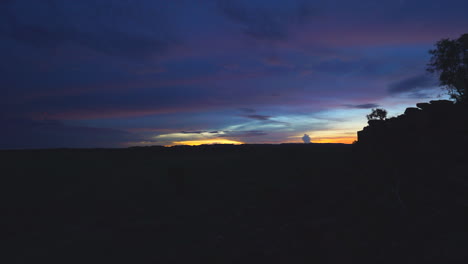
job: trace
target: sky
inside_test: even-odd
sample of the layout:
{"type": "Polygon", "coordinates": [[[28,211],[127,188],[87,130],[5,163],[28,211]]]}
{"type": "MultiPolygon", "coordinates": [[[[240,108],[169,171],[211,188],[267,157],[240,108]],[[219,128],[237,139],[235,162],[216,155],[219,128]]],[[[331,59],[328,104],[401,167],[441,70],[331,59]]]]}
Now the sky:
{"type": "Polygon", "coordinates": [[[356,139],[356,132],[367,125],[366,115],[375,107],[386,108],[390,116],[398,116],[417,103],[448,97],[438,85],[437,78],[424,70],[430,58],[428,51],[442,38],[457,38],[468,31],[468,1],[464,0],[336,0],[320,1],[236,0],[106,0],[0,0],[0,149],[42,148],[83,148],[222,143],[300,143],[306,133],[314,143],[350,143],[356,139]]]}

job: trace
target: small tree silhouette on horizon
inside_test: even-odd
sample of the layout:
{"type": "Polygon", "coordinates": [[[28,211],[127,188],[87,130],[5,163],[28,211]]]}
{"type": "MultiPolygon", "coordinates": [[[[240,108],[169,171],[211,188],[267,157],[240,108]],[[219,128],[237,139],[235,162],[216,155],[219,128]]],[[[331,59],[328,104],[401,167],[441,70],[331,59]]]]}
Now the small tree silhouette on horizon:
{"type": "Polygon", "coordinates": [[[367,114],[367,119],[370,120],[385,120],[387,115],[387,111],[385,109],[379,108],[375,108],[377,109],[372,109],[372,111],[368,116],[367,114]]]}

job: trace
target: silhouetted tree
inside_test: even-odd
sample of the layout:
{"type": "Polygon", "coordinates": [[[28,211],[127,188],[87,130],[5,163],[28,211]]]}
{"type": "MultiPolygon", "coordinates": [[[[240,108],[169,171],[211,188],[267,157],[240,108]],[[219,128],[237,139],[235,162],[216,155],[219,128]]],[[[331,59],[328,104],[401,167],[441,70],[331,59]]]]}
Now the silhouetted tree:
{"type": "Polygon", "coordinates": [[[452,40],[450,39],[442,39],[435,44],[436,49],[430,50],[429,52],[432,56],[427,68],[428,72],[439,74],[440,85],[445,86],[451,98],[456,100],[456,102],[467,102],[468,92],[468,34],[464,34],[457,39],[452,40]]]}
{"type": "Polygon", "coordinates": [[[376,109],[372,109],[372,111],[368,116],[367,114],[367,119],[370,120],[385,120],[387,115],[387,111],[385,109],[377,108],[376,109]]]}

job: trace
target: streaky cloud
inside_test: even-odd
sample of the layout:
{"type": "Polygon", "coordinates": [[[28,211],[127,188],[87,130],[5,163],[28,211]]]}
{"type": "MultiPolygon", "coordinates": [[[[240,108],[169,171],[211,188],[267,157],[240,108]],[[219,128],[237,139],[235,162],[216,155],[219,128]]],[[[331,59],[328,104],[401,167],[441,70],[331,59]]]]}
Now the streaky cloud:
{"type": "Polygon", "coordinates": [[[396,94],[408,92],[412,92],[425,90],[433,88],[437,86],[437,82],[433,77],[426,74],[422,74],[420,75],[414,76],[400,80],[389,85],[388,90],[389,94],[396,94]]]}
{"type": "Polygon", "coordinates": [[[373,103],[368,103],[364,104],[352,105],[349,104],[345,105],[346,107],[360,109],[369,109],[379,107],[380,105],[373,103]]]}
{"type": "Polygon", "coordinates": [[[225,134],[221,135],[221,137],[228,137],[239,138],[252,137],[265,136],[269,134],[265,132],[258,130],[253,130],[249,131],[224,131],[225,134]]]}
{"type": "Polygon", "coordinates": [[[250,2],[248,3],[242,3],[239,1],[230,1],[227,0],[218,2],[219,7],[223,14],[230,20],[241,25],[244,34],[258,40],[265,40],[270,41],[285,40],[289,37],[290,31],[290,26],[302,24],[310,20],[314,13],[314,10],[310,4],[304,1],[290,1],[290,5],[275,6],[271,3],[259,5],[255,5],[250,2]]]}
{"type": "Polygon", "coordinates": [[[144,8],[138,5],[113,0],[112,6],[100,2],[85,0],[70,4],[62,3],[64,1],[50,0],[48,1],[7,1],[0,12],[2,26],[0,26],[0,36],[10,38],[20,42],[29,44],[36,47],[45,48],[52,52],[58,47],[73,44],[79,45],[104,54],[123,57],[143,59],[148,56],[163,53],[175,45],[180,44],[180,40],[173,33],[161,10],[157,8],[144,8]],[[144,16],[135,14],[144,13],[149,16],[152,11],[153,15],[152,21],[146,21],[144,16]],[[139,30],[129,30],[129,25],[136,26],[139,30]]]}
{"type": "Polygon", "coordinates": [[[263,115],[256,114],[253,114],[249,115],[245,115],[243,116],[251,119],[259,120],[263,121],[270,120],[271,116],[263,115]]]}

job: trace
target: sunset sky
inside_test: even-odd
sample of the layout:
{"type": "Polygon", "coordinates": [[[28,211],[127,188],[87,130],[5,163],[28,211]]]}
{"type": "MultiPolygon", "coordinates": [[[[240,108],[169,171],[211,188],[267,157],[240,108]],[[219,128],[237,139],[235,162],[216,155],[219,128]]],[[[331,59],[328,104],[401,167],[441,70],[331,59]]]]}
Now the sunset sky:
{"type": "Polygon", "coordinates": [[[457,38],[468,31],[468,0],[330,0],[326,1],[188,0],[101,0],[1,0],[0,9],[0,148],[115,147],[209,143],[271,143],[300,142],[304,134],[309,134],[313,143],[334,142],[351,143],[356,137],[356,132],[367,124],[366,116],[371,108],[380,107],[387,109],[390,116],[398,115],[417,103],[446,97],[437,84],[437,79],[424,70],[430,57],[428,51],[441,38],[457,38]]]}

